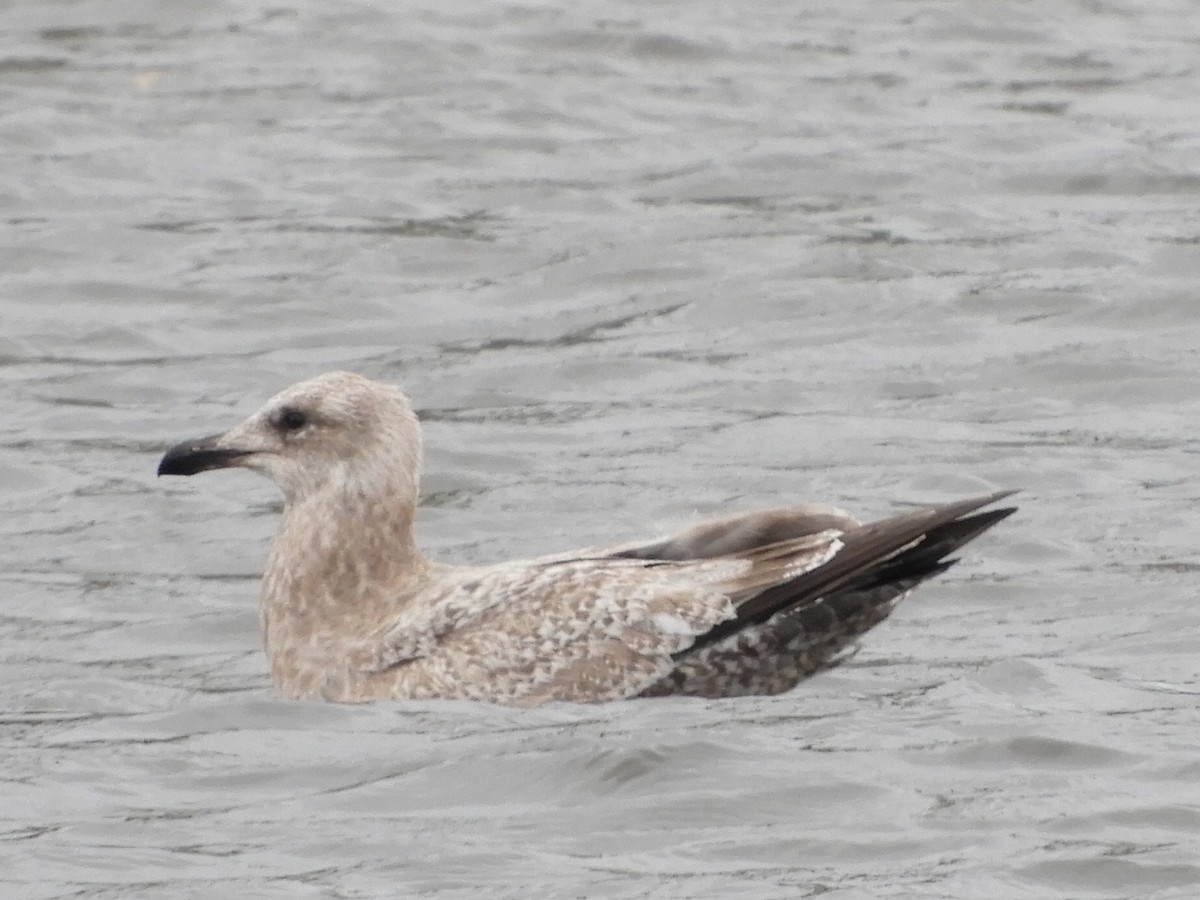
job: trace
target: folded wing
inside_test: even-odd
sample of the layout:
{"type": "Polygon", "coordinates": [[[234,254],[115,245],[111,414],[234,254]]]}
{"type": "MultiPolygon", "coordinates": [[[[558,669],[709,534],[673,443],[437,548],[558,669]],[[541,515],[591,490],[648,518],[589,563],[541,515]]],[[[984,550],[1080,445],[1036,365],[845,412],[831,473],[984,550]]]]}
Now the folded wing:
{"type": "Polygon", "coordinates": [[[366,693],[381,696],[449,696],[532,705],[550,700],[596,702],[635,696],[666,677],[676,665],[675,657],[724,622],[736,618],[736,603],[829,561],[840,547],[836,531],[826,531],[736,554],[698,560],[648,560],[619,557],[583,557],[454,570],[423,584],[420,596],[408,598],[386,629],[369,637],[351,654],[361,675],[372,683],[366,693]]]}
{"type": "Polygon", "coordinates": [[[866,525],[828,507],[807,507],[730,517],[697,526],[670,538],[591,554],[445,572],[402,605],[402,612],[355,657],[380,696],[449,696],[532,705],[550,700],[589,702],[677,693],[712,696],[779,692],[840,659],[860,635],[886,617],[899,599],[916,585],[954,564],[949,554],[1015,510],[976,511],[1007,495],[999,494],[908,513],[866,525]]]}
{"type": "Polygon", "coordinates": [[[737,604],[735,617],[714,627],[676,657],[676,666],[668,676],[643,692],[648,696],[675,694],[722,696],[777,693],[788,690],[813,673],[840,663],[856,645],[857,638],[889,616],[897,603],[921,582],[950,568],[956,561],[950,554],[1015,511],[1012,506],[980,513],[976,511],[1014,493],[1009,491],[898,515],[873,523],[851,527],[840,535],[841,549],[823,566],[767,588],[737,604]]]}

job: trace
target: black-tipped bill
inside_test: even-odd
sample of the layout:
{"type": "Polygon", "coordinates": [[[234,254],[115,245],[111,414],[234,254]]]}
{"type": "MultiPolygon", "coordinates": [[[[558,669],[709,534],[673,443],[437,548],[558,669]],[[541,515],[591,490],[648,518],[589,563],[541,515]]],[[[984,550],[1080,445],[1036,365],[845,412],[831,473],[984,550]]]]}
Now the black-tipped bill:
{"type": "Polygon", "coordinates": [[[157,471],[157,476],[168,475],[190,476],[203,471],[236,465],[239,460],[249,455],[249,451],[215,446],[221,435],[216,435],[182,442],[167,451],[160,462],[157,471]]]}

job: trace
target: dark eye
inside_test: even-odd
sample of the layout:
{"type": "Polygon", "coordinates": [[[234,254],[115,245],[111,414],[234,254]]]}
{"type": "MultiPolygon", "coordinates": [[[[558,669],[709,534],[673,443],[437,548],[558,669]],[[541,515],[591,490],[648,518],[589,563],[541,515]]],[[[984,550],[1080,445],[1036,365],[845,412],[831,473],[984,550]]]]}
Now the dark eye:
{"type": "Polygon", "coordinates": [[[293,408],[288,408],[282,411],[279,422],[286,431],[297,431],[305,426],[307,422],[307,418],[303,411],[293,408]]]}

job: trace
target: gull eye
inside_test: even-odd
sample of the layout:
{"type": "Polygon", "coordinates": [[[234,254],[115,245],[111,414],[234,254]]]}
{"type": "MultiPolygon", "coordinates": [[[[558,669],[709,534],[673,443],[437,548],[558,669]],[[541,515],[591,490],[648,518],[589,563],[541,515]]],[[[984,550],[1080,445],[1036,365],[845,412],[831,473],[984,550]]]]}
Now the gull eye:
{"type": "Polygon", "coordinates": [[[304,412],[298,409],[292,408],[287,408],[282,411],[279,420],[280,424],[285,430],[293,432],[297,431],[304,427],[307,423],[307,418],[304,412]]]}

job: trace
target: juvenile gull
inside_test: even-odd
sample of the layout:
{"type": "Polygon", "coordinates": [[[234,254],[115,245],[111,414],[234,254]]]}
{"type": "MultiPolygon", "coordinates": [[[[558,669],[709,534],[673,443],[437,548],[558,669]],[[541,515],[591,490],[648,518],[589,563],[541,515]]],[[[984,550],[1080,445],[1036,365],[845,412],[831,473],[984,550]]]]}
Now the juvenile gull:
{"type": "Polygon", "coordinates": [[[282,520],[266,564],[260,599],[262,628],[273,681],[284,696],[356,702],[388,698],[459,698],[525,705],[554,701],[598,702],[642,696],[685,694],[711,697],[778,693],[845,658],[857,637],[887,617],[901,597],[918,584],[954,565],[949,555],[1016,509],[978,511],[1013,492],[1003,492],[903,514],[865,525],[829,505],[804,505],[727,516],[658,540],[488,566],[456,567],[428,560],[414,544],[413,529],[421,464],[421,431],[409,401],[399,389],[353,374],[333,371],[293,386],[276,395],[256,414],[223,434],[180,443],[163,456],[158,475],[188,475],[238,465],[270,476],[286,496],[282,520]]]}

